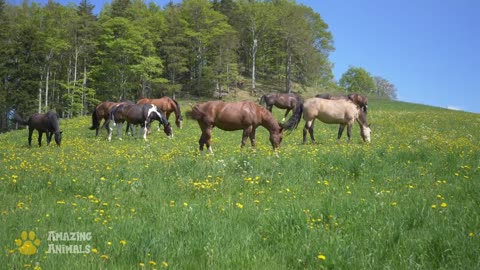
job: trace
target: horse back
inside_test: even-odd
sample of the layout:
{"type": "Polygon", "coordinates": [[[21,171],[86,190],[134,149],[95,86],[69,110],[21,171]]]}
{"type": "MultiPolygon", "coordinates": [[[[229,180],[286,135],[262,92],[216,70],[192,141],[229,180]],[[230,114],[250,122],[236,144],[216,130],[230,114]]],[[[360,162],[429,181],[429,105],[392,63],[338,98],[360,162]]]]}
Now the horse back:
{"type": "Polygon", "coordinates": [[[305,101],[304,106],[304,120],[309,121],[315,119],[315,118],[325,123],[332,124],[345,124],[353,122],[358,116],[358,109],[355,104],[350,101],[342,99],[332,100],[320,98],[312,98],[305,101]]]}

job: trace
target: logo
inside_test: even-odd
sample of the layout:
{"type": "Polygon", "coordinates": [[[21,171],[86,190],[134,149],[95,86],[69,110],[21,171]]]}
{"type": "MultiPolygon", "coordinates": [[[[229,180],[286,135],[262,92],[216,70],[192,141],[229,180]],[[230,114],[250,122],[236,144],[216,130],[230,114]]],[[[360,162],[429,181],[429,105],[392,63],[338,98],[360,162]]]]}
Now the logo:
{"type": "Polygon", "coordinates": [[[20,237],[20,239],[16,239],[15,242],[18,247],[19,252],[24,255],[32,255],[37,253],[37,249],[40,245],[41,241],[37,238],[35,232],[30,230],[27,234],[27,231],[22,231],[20,237]]]}

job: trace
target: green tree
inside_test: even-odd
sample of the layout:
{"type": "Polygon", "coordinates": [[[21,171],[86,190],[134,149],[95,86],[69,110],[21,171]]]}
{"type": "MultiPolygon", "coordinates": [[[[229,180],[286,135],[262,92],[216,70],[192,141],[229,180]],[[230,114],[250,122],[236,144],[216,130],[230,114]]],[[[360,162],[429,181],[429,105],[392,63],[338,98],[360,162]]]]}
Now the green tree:
{"type": "Polygon", "coordinates": [[[378,76],[373,77],[373,78],[375,82],[375,90],[374,92],[376,96],[384,98],[393,99],[397,99],[397,90],[395,86],[387,80],[379,76],[378,76]]]}
{"type": "Polygon", "coordinates": [[[344,73],[343,73],[339,81],[339,85],[348,93],[360,93],[367,94],[372,93],[375,89],[375,82],[371,75],[364,69],[359,67],[351,67],[344,73]]]}

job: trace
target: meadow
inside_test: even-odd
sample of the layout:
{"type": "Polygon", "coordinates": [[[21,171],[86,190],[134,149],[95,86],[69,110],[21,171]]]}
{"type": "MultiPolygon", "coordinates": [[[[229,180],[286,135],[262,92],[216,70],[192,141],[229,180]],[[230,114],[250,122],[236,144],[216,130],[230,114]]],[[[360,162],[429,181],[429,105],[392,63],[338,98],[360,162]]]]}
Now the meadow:
{"type": "MultiPolygon", "coordinates": [[[[369,106],[369,121],[372,125],[372,144],[361,143],[358,124],[353,127],[352,141],[336,140],[338,126],[315,123],[316,143],[302,144],[303,120],[295,131],[285,135],[280,150],[276,154],[271,148],[266,130],[260,126],[257,131],[257,148],[240,148],[241,132],[225,132],[214,128],[212,143],[214,155],[200,155],[198,151],[199,127],[194,120],[185,119],[182,131],[174,127],[174,139],[168,139],[163,132],[154,131],[148,141],[124,136],[124,141],[115,138],[109,143],[104,129],[97,139],[89,128],[91,117],[62,119],[60,123],[63,134],[62,146],[28,147],[26,129],[0,134],[0,246],[2,251],[0,263],[2,269],[339,269],[480,269],[480,115],[394,101],[372,100],[369,106]],[[86,234],[87,238],[51,237],[52,232],[86,234]],[[76,246],[73,251],[48,252],[51,247],[76,246]],[[31,255],[22,254],[22,249],[36,252],[31,255]],[[35,235],[21,234],[32,231],[35,235]]],[[[274,109],[275,118],[282,119],[282,111],[274,109]]],[[[33,141],[36,146],[36,132],[33,141]]]]}

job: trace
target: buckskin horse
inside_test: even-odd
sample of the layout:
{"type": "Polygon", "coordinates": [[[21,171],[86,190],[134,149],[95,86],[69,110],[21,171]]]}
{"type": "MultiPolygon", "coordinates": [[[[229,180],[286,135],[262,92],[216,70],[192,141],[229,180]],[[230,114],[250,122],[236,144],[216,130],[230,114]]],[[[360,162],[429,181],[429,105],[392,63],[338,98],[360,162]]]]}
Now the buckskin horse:
{"type": "MultiPolygon", "coordinates": [[[[121,104],[121,105],[114,107],[110,113],[110,117],[106,124],[108,126],[109,121],[113,121],[115,124],[119,124],[118,132],[118,136],[121,140],[121,126],[126,120],[127,124],[127,131],[130,125],[135,125],[140,124],[144,129],[144,134],[143,136],[144,140],[147,140],[147,133],[150,127],[150,123],[154,120],[158,120],[162,124],[164,125],[164,131],[167,136],[170,137],[172,136],[172,129],[170,124],[163,113],[153,104],[121,104]]],[[[109,134],[108,139],[110,142],[112,135],[112,129],[109,129],[109,134]]]]}
{"type": "Polygon", "coordinates": [[[137,104],[152,104],[156,105],[158,109],[164,112],[166,116],[166,119],[169,120],[170,114],[173,112],[175,115],[175,123],[177,127],[181,129],[182,125],[183,117],[181,113],[180,106],[176,100],[172,98],[165,96],[164,97],[157,99],[153,99],[143,98],[137,101],[137,104]]]}
{"type": "Polygon", "coordinates": [[[348,140],[350,141],[353,122],[357,121],[360,127],[361,136],[364,142],[370,142],[370,135],[371,131],[368,124],[365,112],[350,100],[340,99],[332,100],[314,97],[306,100],[303,104],[303,119],[306,121],[303,132],[303,143],[306,143],[306,135],[308,131],[312,141],[315,141],[314,136],[313,126],[315,119],[317,119],[328,124],[340,124],[337,138],[340,139],[346,125],[347,128],[347,132],[348,140]]]}
{"type": "Polygon", "coordinates": [[[271,94],[266,94],[261,97],[259,103],[263,105],[264,104],[269,111],[272,112],[273,105],[280,109],[287,109],[282,120],[282,123],[286,118],[290,111],[294,109],[296,106],[302,102],[302,100],[300,96],[296,94],[292,93],[269,93],[271,94]]]}
{"type": "Polygon", "coordinates": [[[45,113],[36,113],[32,115],[26,120],[22,119],[19,115],[15,114],[15,121],[23,125],[28,126],[29,135],[28,136],[28,143],[31,147],[32,135],[35,128],[38,132],[38,142],[39,148],[41,145],[42,137],[43,133],[46,133],[47,141],[47,145],[49,145],[53,134],[56,136],[54,138],[57,145],[60,146],[62,138],[62,132],[59,127],[59,122],[57,114],[51,111],[45,113]]]}
{"type": "Polygon", "coordinates": [[[333,95],[326,93],[322,94],[319,94],[314,97],[326,99],[335,100],[341,99],[350,100],[361,108],[366,113],[367,113],[368,107],[368,98],[365,96],[358,94],[354,93],[346,95],[333,95]]]}
{"type": "Polygon", "coordinates": [[[276,121],[271,112],[266,109],[262,106],[254,102],[248,101],[233,102],[215,101],[211,101],[195,105],[189,113],[189,116],[197,121],[202,132],[199,141],[199,149],[202,154],[205,143],[209,152],[213,153],[211,145],[211,134],[214,127],[227,131],[243,130],[241,143],[241,147],[244,147],[248,137],[253,148],[256,144],[255,134],[257,126],[262,126],[270,132],[269,140],[274,150],[280,147],[283,135],[283,127],[276,121]]]}

